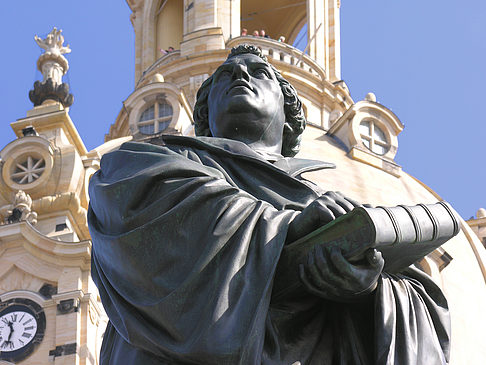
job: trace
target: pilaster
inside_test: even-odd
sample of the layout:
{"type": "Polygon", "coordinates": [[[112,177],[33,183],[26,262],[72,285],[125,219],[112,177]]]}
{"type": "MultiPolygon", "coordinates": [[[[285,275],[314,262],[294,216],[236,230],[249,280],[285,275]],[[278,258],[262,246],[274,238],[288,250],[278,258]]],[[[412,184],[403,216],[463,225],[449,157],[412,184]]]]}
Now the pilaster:
{"type": "Polygon", "coordinates": [[[340,0],[307,0],[308,48],[309,56],[315,60],[320,66],[324,68],[330,81],[336,81],[341,79],[340,52],[340,0]]]}
{"type": "Polygon", "coordinates": [[[184,31],[183,40],[181,44],[181,55],[185,56],[201,52],[221,49],[225,49],[225,42],[231,38],[239,35],[240,29],[240,1],[224,0],[184,0],[184,31]]]}
{"type": "Polygon", "coordinates": [[[323,0],[307,0],[307,23],[308,27],[307,31],[308,41],[308,52],[310,57],[314,59],[317,63],[328,72],[327,61],[327,22],[328,4],[329,0],[321,1],[323,0]]]}
{"type": "Polygon", "coordinates": [[[328,53],[328,60],[327,64],[328,76],[331,81],[336,81],[341,80],[341,63],[340,40],[340,0],[330,0],[328,9],[329,19],[328,29],[329,33],[328,40],[329,40],[328,45],[329,52],[328,53]]]}

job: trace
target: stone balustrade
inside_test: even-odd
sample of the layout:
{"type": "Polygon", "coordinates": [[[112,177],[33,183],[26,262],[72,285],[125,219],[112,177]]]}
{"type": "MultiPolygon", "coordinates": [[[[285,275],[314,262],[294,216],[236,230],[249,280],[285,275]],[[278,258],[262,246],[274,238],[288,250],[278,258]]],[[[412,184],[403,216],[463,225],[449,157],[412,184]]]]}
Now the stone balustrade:
{"type": "Polygon", "coordinates": [[[296,67],[307,73],[308,73],[322,81],[326,78],[326,71],[320,66],[310,57],[291,45],[268,38],[251,36],[241,36],[227,41],[226,47],[231,48],[243,43],[252,44],[261,48],[264,55],[268,57],[269,61],[277,65],[281,63],[296,67]]]}
{"type": "MultiPolygon", "coordinates": [[[[286,43],[268,38],[249,36],[240,36],[229,40],[226,44],[226,48],[230,49],[240,44],[251,44],[260,47],[264,55],[281,71],[288,71],[290,67],[293,72],[299,73],[305,78],[315,79],[313,81],[320,82],[326,80],[326,71],[313,59],[298,49],[286,43]]],[[[165,54],[156,61],[156,62],[143,72],[141,79],[137,83],[137,87],[141,86],[148,81],[147,77],[160,68],[181,58],[180,50],[165,54]]],[[[220,62],[223,62],[226,57],[225,55],[220,62]]]]}

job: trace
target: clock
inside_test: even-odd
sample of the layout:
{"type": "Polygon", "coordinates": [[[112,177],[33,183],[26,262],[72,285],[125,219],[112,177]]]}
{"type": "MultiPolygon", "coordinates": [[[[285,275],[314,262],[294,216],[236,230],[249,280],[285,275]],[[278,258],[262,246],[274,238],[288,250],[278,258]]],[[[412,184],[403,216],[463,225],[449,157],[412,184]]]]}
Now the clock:
{"type": "Polygon", "coordinates": [[[46,320],[44,312],[41,306],[31,300],[22,298],[17,298],[4,302],[0,303],[0,359],[15,362],[20,361],[28,357],[41,342],[44,336],[46,320]]]}

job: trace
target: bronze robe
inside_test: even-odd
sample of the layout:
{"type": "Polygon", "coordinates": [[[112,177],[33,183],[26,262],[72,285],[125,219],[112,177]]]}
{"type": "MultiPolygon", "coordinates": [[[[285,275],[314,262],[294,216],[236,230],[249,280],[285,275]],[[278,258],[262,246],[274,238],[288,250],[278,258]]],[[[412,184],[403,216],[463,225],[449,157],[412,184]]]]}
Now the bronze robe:
{"type": "Polygon", "coordinates": [[[304,294],[281,303],[272,300],[272,284],[280,253],[285,243],[289,222],[324,191],[299,177],[302,172],[330,167],[330,164],[285,157],[270,163],[243,143],[225,139],[164,136],[165,146],[129,142],[103,157],[100,170],[92,177],[89,189],[90,195],[89,224],[93,242],[92,274],[110,321],[104,337],[101,358],[101,365],[203,364],[212,365],[290,365],[298,361],[302,364],[434,365],[447,363],[449,355],[449,321],[447,303],[440,290],[425,274],[411,268],[398,275],[382,274],[376,291],[366,299],[352,303],[340,303],[304,294]]]}

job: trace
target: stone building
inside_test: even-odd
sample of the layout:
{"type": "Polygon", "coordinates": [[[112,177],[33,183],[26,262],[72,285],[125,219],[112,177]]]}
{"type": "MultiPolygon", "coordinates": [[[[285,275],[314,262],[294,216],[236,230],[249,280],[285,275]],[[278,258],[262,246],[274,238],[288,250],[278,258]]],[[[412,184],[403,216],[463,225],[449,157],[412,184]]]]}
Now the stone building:
{"type": "MultiPolygon", "coordinates": [[[[338,169],[311,173],[306,176],[328,190],[338,190],[357,201],[386,206],[435,202],[441,198],[419,180],[409,175],[394,160],[399,145],[398,137],[404,126],[391,110],[377,102],[373,94],[368,94],[364,100],[354,101],[340,73],[340,0],[309,0],[298,2],[287,0],[183,0],[126,0],[132,11],[131,20],[135,33],[135,86],[106,135],[104,144],[90,151],[86,149],[68,112],[73,99],[62,79],[68,68],[67,59],[62,55],[69,52],[59,31],[55,29],[44,39],[36,38],[37,42],[45,51],[36,63],[44,79],[35,84],[30,96],[34,106],[25,117],[11,124],[17,138],[1,149],[0,206],[0,319],[5,315],[8,320],[14,315],[25,341],[4,345],[6,339],[0,340],[0,364],[96,364],[106,319],[95,287],[90,277],[90,237],[86,220],[88,202],[87,187],[91,176],[98,169],[102,155],[128,140],[147,141],[163,133],[193,135],[192,110],[199,85],[225,60],[230,48],[243,43],[258,45],[272,64],[295,86],[302,100],[308,123],[299,157],[318,159],[335,163],[338,169]],[[241,29],[259,29],[262,23],[268,34],[285,37],[288,43],[262,37],[240,36],[241,29]],[[291,46],[305,23],[308,28],[308,45],[305,53],[291,46]]],[[[461,233],[446,244],[429,255],[418,264],[443,290],[448,298],[452,317],[452,364],[481,364],[486,356],[481,335],[486,327],[486,318],[482,314],[486,304],[486,251],[472,229],[461,220],[461,233]]],[[[8,335],[9,330],[0,329],[0,336],[8,335]]],[[[483,226],[484,217],[477,217],[483,226]]]]}

